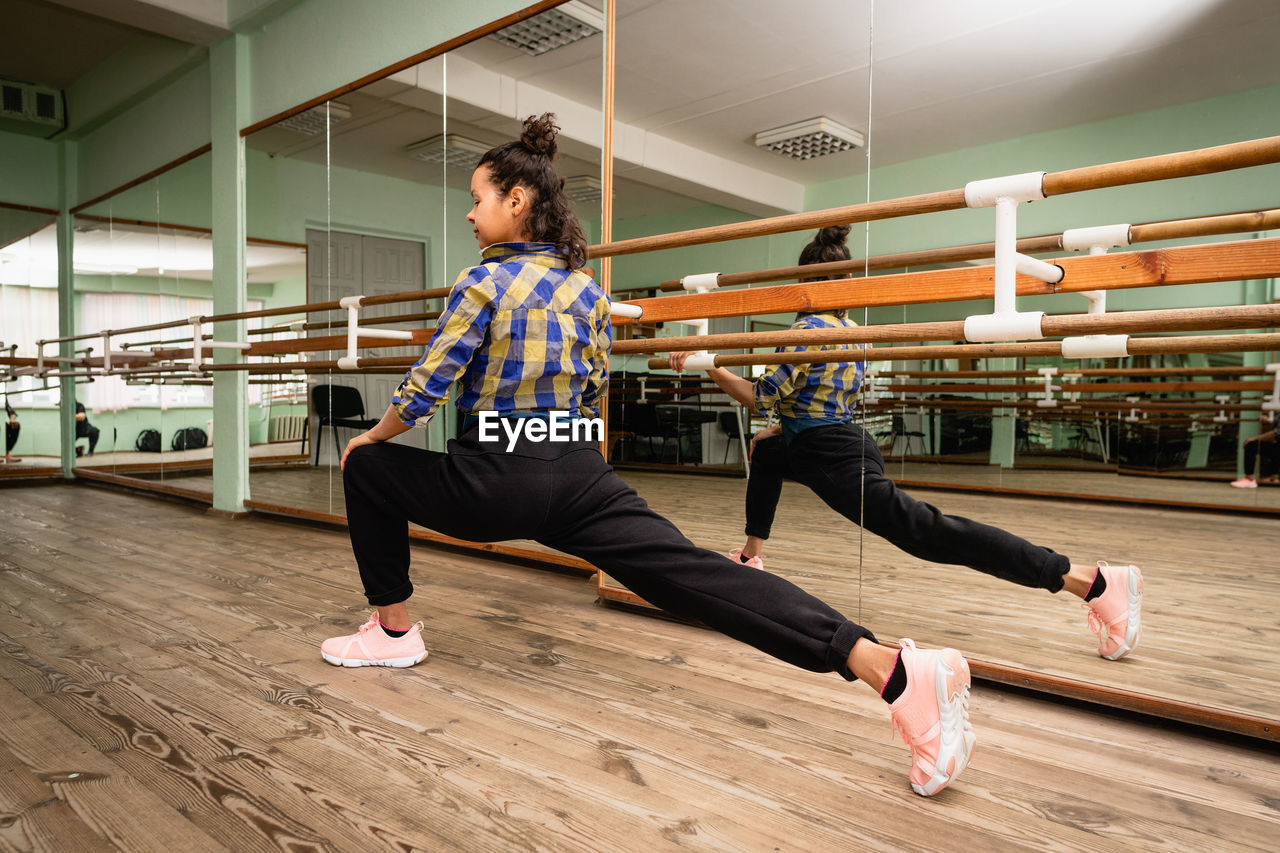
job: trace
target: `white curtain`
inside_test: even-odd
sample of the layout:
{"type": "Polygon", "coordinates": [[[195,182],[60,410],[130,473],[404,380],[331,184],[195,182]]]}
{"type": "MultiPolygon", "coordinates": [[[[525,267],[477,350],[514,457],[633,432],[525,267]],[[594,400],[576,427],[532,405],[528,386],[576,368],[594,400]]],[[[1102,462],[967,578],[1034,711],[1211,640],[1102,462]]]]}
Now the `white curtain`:
{"type": "MultiPolygon", "coordinates": [[[[213,313],[211,299],[154,294],[107,293],[86,292],[82,294],[78,328],[80,333],[168,322],[213,313]]],[[[103,376],[88,385],[82,401],[91,412],[117,411],[136,406],[158,406],[162,408],[213,405],[210,386],[166,386],[166,393],[159,394],[160,385],[127,385],[121,376],[103,376]]],[[[189,346],[191,326],[146,332],[137,332],[111,337],[112,350],[119,350],[122,344],[189,339],[174,346],[189,346]]],[[[103,338],[77,341],[77,347],[93,346],[95,358],[103,352],[103,338]]],[[[248,311],[260,310],[261,300],[249,300],[248,311]]],[[[257,386],[250,386],[250,403],[256,402],[257,386]]],[[[207,324],[203,330],[206,335],[213,329],[207,324]]],[[[250,327],[259,325],[259,321],[250,321],[250,327]]]]}

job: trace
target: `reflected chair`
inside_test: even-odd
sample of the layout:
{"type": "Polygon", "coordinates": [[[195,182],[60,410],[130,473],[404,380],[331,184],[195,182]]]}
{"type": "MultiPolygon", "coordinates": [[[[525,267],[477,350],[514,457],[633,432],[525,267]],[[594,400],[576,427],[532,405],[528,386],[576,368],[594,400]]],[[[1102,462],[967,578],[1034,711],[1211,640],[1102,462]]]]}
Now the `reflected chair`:
{"type": "Polygon", "coordinates": [[[366,418],[361,392],[353,386],[322,384],[314,387],[311,392],[312,408],[318,419],[318,427],[316,433],[314,466],[319,464],[319,445],[323,435],[323,430],[327,425],[332,431],[337,458],[342,457],[337,431],[338,426],[362,430],[367,430],[378,423],[378,418],[366,418]]]}
{"type": "Polygon", "coordinates": [[[721,464],[726,464],[730,448],[740,441],[742,437],[742,428],[738,410],[732,410],[719,413],[717,422],[720,430],[726,435],[725,454],[721,464]]]}
{"type": "Polygon", "coordinates": [[[890,447],[891,454],[896,445],[899,437],[906,439],[902,455],[907,455],[910,451],[912,439],[918,439],[921,453],[925,453],[924,441],[925,433],[918,430],[906,430],[904,415],[894,413],[892,417],[891,426],[891,435],[892,439],[890,447]]]}

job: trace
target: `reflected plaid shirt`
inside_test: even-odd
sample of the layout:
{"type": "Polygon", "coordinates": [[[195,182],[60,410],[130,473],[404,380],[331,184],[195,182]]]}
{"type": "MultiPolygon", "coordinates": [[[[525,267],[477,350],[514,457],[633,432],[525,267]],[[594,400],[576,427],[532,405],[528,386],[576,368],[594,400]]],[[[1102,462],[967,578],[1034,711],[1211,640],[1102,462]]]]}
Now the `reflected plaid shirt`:
{"type": "MultiPolygon", "coordinates": [[[[755,381],[754,392],[757,410],[763,413],[773,412],[780,416],[802,419],[851,417],[856,406],[858,394],[865,370],[865,362],[832,362],[812,364],[787,364],[767,367],[764,375],[755,381]]],[[[851,320],[839,318],[832,314],[809,314],[800,318],[791,326],[792,330],[826,328],[853,327],[858,325],[851,320]]],[[[774,352],[798,352],[812,347],[778,347],[774,352]]],[[[841,348],[837,345],[816,347],[823,350],[841,348]]]]}
{"type": "Polygon", "coordinates": [[[571,269],[550,243],[500,243],[482,250],[483,263],[464,271],[450,293],[447,306],[422,358],[409,370],[392,400],[398,415],[405,424],[424,424],[447,399],[450,386],[458,379],[460,389],[456,405],[465,414],[482,411],[515,412],[542,410],[566,410],[584,417],[598,417],[599,400],[607,384],[606,361],[613,340],[608,297],[586,272],[571,269]]]}

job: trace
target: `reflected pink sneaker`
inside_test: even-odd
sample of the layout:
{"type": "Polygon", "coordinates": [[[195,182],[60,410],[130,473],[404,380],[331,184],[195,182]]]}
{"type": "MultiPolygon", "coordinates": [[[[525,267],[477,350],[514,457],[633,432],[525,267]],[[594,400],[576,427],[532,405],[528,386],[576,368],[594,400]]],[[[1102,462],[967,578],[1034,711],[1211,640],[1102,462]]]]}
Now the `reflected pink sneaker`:
{"type": "Polygon", "coordinates": [[[1236,479],[1229,484],[1231,487],[1245,489],[1258,488],[1258,483],[1253,479],[1247,476],[1236,479]]]}
{"type": "Polygon", "coordinates": [[[1140,570],[1135,566],[1112,566],[1100,560],[1098,567],[1106,582],[1106,589],[1100,597],[1084,603],[1089,612],[1089,626],[1099,639],[1099,655],[1110,660],[1118,660],[1130,652],[1136,645],[1140,637],[1143,582],[1140,570]]]}
{"type": "Polygon", "coordinates": [[[323,659],[332,664],[348,667],[371,666],[409,667],[423,660],[428,654],[421,636],[422,622],[415,623],[407,634],[399,638],[391,638],[381,629],[377,612],[374,611],[367,622],[360,626],[356,634],[327,639],[322,643],[321,650],[323,659]]]}
{"type": "Polygon", "coordinates": [[[764,570],[764,565],[762,557],[757,556],[751,557],[744,561],[742,559],[743,553],[741,549],[734,549],[729,554],[730,558],[744,565],[757,569],[764,570]]]}
{"type": "Polygon", "coordinates": [[[913,764],[909,779],[914,791],[923,796],[931,796],[944,788],[968,766],[977,742],[969,720],[970,671],[967,663],[958,651],[948,648],[940,650],[918,650],[911,639],[901,639],[901,660],[907,675],[907,684],[901,696],[890,705],[892,723],[911,749],[913,764]]]}

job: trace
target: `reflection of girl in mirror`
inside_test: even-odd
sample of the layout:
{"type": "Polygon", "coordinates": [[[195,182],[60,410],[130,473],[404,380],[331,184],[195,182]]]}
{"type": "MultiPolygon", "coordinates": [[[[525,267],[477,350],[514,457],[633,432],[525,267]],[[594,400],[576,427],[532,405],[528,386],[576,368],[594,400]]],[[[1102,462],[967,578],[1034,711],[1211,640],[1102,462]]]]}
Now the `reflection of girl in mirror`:
{"type": "Polygon", "coordinates": [[[1245,440],[1244,447],[1244,475],[1230,483],[1233,488],[1256,488],[1259,481],[1270,484],[1280,482],[1277,473],[1280,446],[1277,442],[1276,421],[1264,414],[1260,418],[1260,426],[1263,431],[1245,440]]]}
{"type": "MultiPolygon", "coordinates": [[[[835,511],[914,556],[937,563],[963,565],[1015,583],[1056,592],[1065,589],[1086,601],[1090,626],[1099,639],[1099,655],[1115,661],[1131,651],[1139,639],[1142,578],[1136,566],[1076,565],[1064,556],[988,525],[944,514],[931,505],[913,499],[885,476],[884,461],[873,437],[852,420],[865,364],[833,362],[771,366],[754,383],[720,367],[707,372],[725,393],[749,409],[778,416],[779,423],[753,437],[752,465],[746,494],[746,544],[730,555],[745,565],[763,569],[763,546],[770,533],[784,475],[809,487],[835,511]]],[[[800,265],[849,259],[847,227],[824,228],[800,254],[800,265]]],[[[855,325],[840,312],[801,313],[791,329],[808,329],[855,325]]],[[[671,367],[680,372],[690,352],[670,355],[671,367]]],[[[807,347],[779,347],[778,351],[801,351],[807,347]]]]}
{"type": "Polygon", "coordinates": [[[565,416],[594,417],[607,380],[606,363],[612,340],[608,298],[585,270],[586,241],[553,163],[557,130],[550,115],[527,119],[521,139],[498,146],[484,155],[471,180],[474,207],[468,215],[483,256],[480,264],[462,271],[422,359],[409,371],[379,424],[348,443],[342,461],[350,537],[367,599],[376,609],[357,633],[324,641],[323,659],[342,666],[411,666],[427,656],[419,622],[411,622],[406,603],[411,594],[407,521],[473,542],[528,538],[585,559],[663,609],[697,620],[798,667],[866,681],[892,703],[893,718],[913,749],[912,787],[921,794],[934,794],[958,775],[967,764],[975,741],[968,719],[969,666],[956,650],[919,650],[908,640],[900,653],[878,644],[872,634],[791,583],[694,545],[616,476],[594,443],[584,439],[556,443],[533,439],[533,421],[565,416]],[[456,380],[464,432],[441,453],[386,442],[431,417],[456,380]],[[494,412],[519,436],[513,444],[483,440],[480,412],[494,412]]]}
{"type": "Polygon", "coordinates": [[[5,452],[4,459],[5,463],[14,463],[22,461],[20,457],[13,456],[11,452],[16,445],[20,432],[20,423],[16,412],[11,406],[6,395],[5,404],[6,423],[5,428],[5,452]]]}

